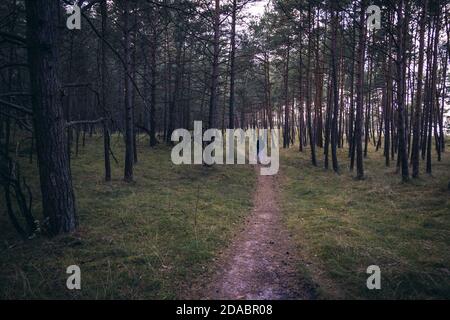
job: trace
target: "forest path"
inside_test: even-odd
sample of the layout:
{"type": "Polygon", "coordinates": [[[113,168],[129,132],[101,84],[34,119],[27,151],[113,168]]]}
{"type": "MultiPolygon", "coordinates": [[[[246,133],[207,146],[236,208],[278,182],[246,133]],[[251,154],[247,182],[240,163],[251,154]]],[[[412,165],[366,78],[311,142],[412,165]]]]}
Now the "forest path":
{"type": "Polygon", "coordinates": [[[278,203],[278,192],[276,176],[262,176],[258,166],[256,167],[258,178],[253,201],[254,205],[253,210],[239,234],[234,238],[231,244],[221,255],[217,260],[212,273],[208,279],[203,279],[201,284],[194,285],[191,289],[192,298],[209,299],[307,299],[315,298],[313,291],[298,270],[299,260],[294,246],[287,231],[284,227],[281,220],[281,213],[278,203]]]}

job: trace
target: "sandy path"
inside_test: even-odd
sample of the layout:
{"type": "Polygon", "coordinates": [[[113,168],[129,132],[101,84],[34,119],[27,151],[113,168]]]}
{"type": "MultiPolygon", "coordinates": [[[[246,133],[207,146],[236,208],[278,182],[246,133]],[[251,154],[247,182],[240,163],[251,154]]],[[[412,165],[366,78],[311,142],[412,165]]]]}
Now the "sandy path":
{"type": "Polygon", "coordinates": [[[204,279],[202,284],[197,284],[192,289],[193,298],[208,299],[308,299],[313,298],[313,292],[299,273],[297,268],[299,261],[289,235],[282,225],[277,199],[276,176],[259,176],[259,168],[256,168],[258,175],[257,189],[254,195],[254,208],[243,229],[235,238],[231,244],[219,258],[215,266],[215,270],[210,279],[204,279]]]}

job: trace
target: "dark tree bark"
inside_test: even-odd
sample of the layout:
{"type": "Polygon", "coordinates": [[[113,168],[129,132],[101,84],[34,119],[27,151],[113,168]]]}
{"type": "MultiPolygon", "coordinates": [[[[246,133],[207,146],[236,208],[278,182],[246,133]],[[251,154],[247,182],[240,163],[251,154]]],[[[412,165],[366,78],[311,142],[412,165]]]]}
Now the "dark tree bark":
{"type": "Polygon", "coordinates": [[[298,110],[299,114],[298,119],[298,130],[299,148],[299,152],[303,152],[303,141],[304,137],[303,132],[304,125],[303,124],[304,118],[303,95],[303,72],[302,68],[303,64],[302,53],[302,40],[301,36],[302,34],[300,31],[299,34],[300,43],[299,50],[299,64],[298,69],[299,67],[298,78],[298,110]]]}
{"type": "MultiPolygon", "coordinates": [[[[351,67],[350,74],[350,104],[349,108],[348,131],[348,138],[347,136],[349,147],[349,152],[350,164],[349,168],[352,172],[354,168],[355,156],[354,131],[355,114],[355,110],[354,87],[355,82],[356,50],[356,19],[353,17],[352,36],[351,63],[350,62],[351,67]]],[[[352,7],[356,8],[356,4],[352,7]]]]}
{"type": "Polygon", "coordinates": [[[283,148],[288,148],[289,146],[289,68],[290,52],[290,48],[289,39],[288,42],[286,49],[285,62],[285,69],[283,79],[284,77],[284,118],[283,139],[283,148]]]}
{"type": "Polygon", "coordinates": [[[217,114],[218,95],[217,88],[218,90],[219,70],[219,65],[220,43],[219,44],[220,36],[220,0],[215,0],[214,26],[213,49],[213,57],[212,70],[210,99],[209,112],[209,122],[208,124],[209,128],[216,128],[217,114]]]}
{"type": "Polygon", "coordinates": [[[235,68],[236,34],[236,22],[237,4],[237,0],[233,0],[232,5],[232,10],[231,33],[231,40],[230,63],[230,85],[229,108],[229,121],[228,128],[234,128],[234,113],[235,91],[235,68]]]}
{"type": "Polygon", "coordinates": [[[171,136],[176,127],[176,107],[179,101],[181,96],[180,91],[181,91],[182,83],[183,67],[182,58],[184,43],[184,32],[178,27],[175,32],[176,49],[175,60],[176,69],[175,76],[172,98],[169,105],[169,112],[168,133],[166,139],[167,144],[172,144],[171,136]]]}
{"type": "MultiPolygon", "coordinates": [[[[323,121],[322,106],[323,84],[323,75],[322,66],[323,64],[320,57],[320,32],[316,32],[315,50],[314,48],[315,56],[315,71],[314,75],[315,91],[314,106],[315,112],[314,123],[314,127],[313,131],[316,142],[316,144],[319,148],[323,148],[323,121]]],[[[318,9],[316,17],[317,24],[316,25],[318,31],[320,27],[320,9],[318,9]]],[[[325,21],[327,21],[327,17],[326,15],[325,21]]]]}
{"type": "MultiPolygon", "coordinates": [[[[106,41],[101,41],[101,79],[102,101],[102,106],[105,119],[103,122],[104,153],[105,177],[105,181],[111,181],[111,175],[110,152],[110,135],[108,126],[107,115],[107,101],[106,82],[107,76],[106,53],[106,41]]],[[[100,4],[101,15],[102,19],[102,34],[103,40],[106,38],[107,32],[107,5],[106,0],[102,0],[100,4]]]]}
{"type": "Polygon", "coordinates": [[[354,140],[356,149],[357,177],[359,179],[363,179],[364,177],[363,152],[362,145],[362,124],[364,111],[363,110],[363,104],[364,94],[363,90],[364,80],[364,66],[366,34],[365,14],[366,2],[365,0],[361,0],[361,6],[359,22],[358,56],[357,63],[357,96],[356,109],[355,136],[354,140]]]}
{"type": "MultiPolygon", "coordinates": [[[[339,102],[338,88],[337,65],[337,52],[336,47],[337,35],[337,31],[339,24],[337,13],[335,7],[332,10],[332,35],[331,39],[332,43],[331,54],[331,70],[332,76],[331,85],[332,83],[333,111],[331,125],[331,142],[332,160],[333,170],[338,173],[339,168],[337,156],[338,132],[338,124],[339,102]]],[[[335,2],[332,3],[336,4],[335,2]]]]}
{"type": "MultiPolygon", "coordinates": [[[[389,56],[387,59],[387,64],[385,73],[386,89],[386,96],[384,109],[385,113],[385,128],[384,136],[385,134],[384,149],[385,163],[386,167],[390,167],[390,160],[391,138],[391,131],[392,99],[392,64],[391,59],[389,56]]],[[[391,52],[390,47],[391,49],[391,40],[389,40],[388,52],[391,52]]]]}
{"type": "Polygon", "coordinates": [[[437,11],[438,12],[435,18],[435,31],[433,47],[433,61],[431,73],[431,82],[429,95],[430,99],[429,105],[428,134],[427,151],[426,168],[426,172],[431,175],[432,171],[432,162],[431,158],[432,140],[432,133],[434,112],[437,98],[436,95],[437,67],[439,34],[440,28],[440,24],[439,5],[437,11]]]}
{"type": "MultiPolygon", "coordinates": [[[[447,88],[446,84],[448,64],[447,61],[448,61],[448,57],[450,53],[448,50],[445,57],[442,62],[443,66],[442,78],[441,101],[441,108],[439,114],[439,127],[440,129],[439,138],[440,144],[439,142],[440,150],[441,152],[445,152],[445,144],[444,123],[444,113],[446,93],[447,88]]],[[[439,161],[441,160],[440,158],[439,161]]]]}
{"type": "Polygon", "coordinates": [[[413,133],[412,150],[412,177],[416,179],[419,175],[419,152],[420,130],[420,125],[422,101],[422,91],[424,55],[424,39],[426,23],[427,9],[427,0],[424,0],[423,5],[420,23],[419,48],[418,73],[417,78],[416,97],[414,111],[413,133]]]}
{"type": "Polygon", "coordinates": [[[270,62],[269,55],[265,50],[264,55],[264,71],[265,93],[265,102],[267,113],[268,121],[270,129],[273,129],[273,118],[272,109],[271,96],[272,98],[271,92],[271,88],[270,67],[270,62]]]}
{"type": "Polygon", "coordinates": [[[372,75],[373,59],[369,56],[368,80],[368,82],[366,108],[365,128],[364,133],[364,158],[367,158],[368,154],[368,147],[370,136],[370,123],[371,117],[373,120],[373,116],[371,114],[371,95],[372,75]]]}
{"type": "Polygon", "coordinates": [[[433,45],[432,27],[428,28],[426,58],[426,70],[424,88],[424,102],[423,115],[421,121],[422,125],[421,126],[421,154],[422,160],[426,160],[426,154],[428,138],[427,139],[428,133],[429,116],[430,104],[430,81],[431,73],[430,71],[432,67],[432,51],[431,49],[433,45]]]}
{"type": "MultiPolygon", "coordinates": [[[[131,101],[133,116],[132,126],[133,140],[133,159],[134,165],[138,163],[137,137],[138,131],[135,125],[136,111],[135,104],[136,106],[136,87],[132,85],[131,96],[132,96],[131,101]]],[[[133,44],[132,48],[130,73],[131,79],[131,83],[135,85],[137,78],[136,67],[137,69],[136,62],[137,62],[136,51],[137,38],[135,32],[132,32],[131,43],[133,44]]],[[[132,24],[134,28],[137,23],[136,13],[134,15],[134,19],[132,24]]]]}
{"type": "Polygon", "coordinates": [[[123,15],[122,15],[124,26],[124,52],[125,68],[124,72],[125,106],[125,158],[124,179],[127,183],[133,181],[134,150],[134,135],[133,102],[131,78],[131,64],[130,33],[131,33],[129,23],[129,9],[127,1],[123,1],[123,15]]]}
{"type": "Polygon", "coordinates": [[[306,92],[305,96],[306,100],[306,105],[308,134],[310,142],[311,154],[311,160],[313,165],[317,166],[316,154],[315,147],[316,142],[312,126],[311,103],[311,83],[310,79],[311,59],[312,42],[311,35],[311,4],[308,7],[308,46],[306,68],[306,79],[308,80],[306,83],[306,92]]]}
{"type": "Polygon", "coordinates": [[[150,107],[150,117],[149,121],[150,129],[150,146],[152,147],[157,144],[156,133],[156,123],[155,119],[156,115],[156,90],[157,82],[156,84],[157,62],[157,40],[158,36],[157,31],[155,26],[152,32],[152,37],[153,41],[151,51],[151,77],[150,92],[151,96],[150,107]]]}
{"type": "Polygon", "coordinates": [[[72,178],[69,164],[67,142],[61,102],[61,89],[58,77],[58,52],[56,42],[58,38],[57,31],[58,31],[59,1],[33,0],[26,0],[28,52],[28,60],[30,71],[34,128],[36,133],[36,141],[44,215],[49,218],[50,230],[51,234],[55,235],[74,231],[78,225],[78,220],[76,212],[75,197],[72,184],[72,178]]]}
{"type": "Polygon", "coordinates": [[[406,63],[405,50],[406,41],[405,41],[407,26],[407,17],[408,11],[407,7],[404,14],[404,0],[401,0],[397,8],[398,29],[397,48],[397,58],[396,62],[397,66],[397,93],[398,137],[398,155],[401,168],[402,179],[404,182],[408,181],[409,177],[408,159],[406,142],[405,127],[405,83],[406,63]]]}
{"type": "Polygon", "coordinates": [[[329,82],[328,80],[327,101],[326,113],[325,130],[324,152],[324,168],[328,170],[329,166],[329,155],[330,135],[331,128],[332,110],[332,97],[333,93],[332,92],[330,83],[331,81],[331,76],[329,82]]]}

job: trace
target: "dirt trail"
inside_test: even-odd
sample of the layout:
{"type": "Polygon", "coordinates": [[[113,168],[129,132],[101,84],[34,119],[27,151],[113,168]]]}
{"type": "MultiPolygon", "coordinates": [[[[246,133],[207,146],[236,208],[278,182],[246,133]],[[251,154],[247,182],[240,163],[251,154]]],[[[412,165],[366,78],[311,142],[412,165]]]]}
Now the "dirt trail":
{"type": "Polygon", "coordinates": [[[191,290],[192,298],[198,299],[313,299],[313,291],[299,273],[297,268],[299,261],[289,235],[283,226],[281,220],[281,215],[277,201],[278,195],[276,176],[259,176],[259,168],[256,168],[258,176],[256,191],[254,195],[254,208],[243,229],[235,238],[229,247],[222,254],[215,265],[215,271],[209,279],[204,279],[203,283],[195,285],[191,290]]]}

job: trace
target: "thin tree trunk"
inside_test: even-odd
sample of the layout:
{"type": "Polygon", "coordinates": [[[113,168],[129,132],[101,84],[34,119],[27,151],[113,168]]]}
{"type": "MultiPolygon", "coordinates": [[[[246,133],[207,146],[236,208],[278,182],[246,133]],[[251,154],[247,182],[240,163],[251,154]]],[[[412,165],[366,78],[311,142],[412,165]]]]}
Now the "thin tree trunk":
{"type": "Polygon", "coordinates": [[[211,85],[210,89],[211,91],[210,96],[209,115],[208,128],[216,128],[217,114],[216,116],[217,110],[218,95],[217,91],[219,76],[219,65],[220,43],[219,44],[220,36],[220,0],[215,0],[214,26],[213,49],[213,57],[212,72],[211,85]]]}
{"type": "Polygon", "coordinates": [[[419,154],[420,128],[421,111],[422,103],[422,87],[423,75],[424,53],[424,39],[426,23],[427,9],[427,0],[424,0],[423,4],[421,17],[420,24],[419,47],[418,73],[417,78],[416,98],[415,102],[414,115],[413,131],[412,152],[412,177],[415,178],[419,177],[419,154]]]}
{"type": "Polygon", "coordinates": [[[132,89],[130,76],[131,64],[130,35],[128,1],[123,1],[123,3],[124,40],[125,73],[124,77],[125,101],[125,158],[124,179],[127,183],[133,181],[134,150],[134,138],[133,129],[134,123],[133,114],[132,93],[132,89]]]}
{"type": "Polygon", "coordinates": [[[363,104],[364,94],[363,90],[364,80],[364,69],[365,47],[366,28],[365,21],[365,10],[366,6],[365,4],[366,0],[361,0],[361,6],[359,24],[358,56],[357,86],[357,104],[356,111],[355,134],[356,157],[357,169],[357,179],[364,179],[364,172],[363,157],[362,142],[361,138],[362,133],[363,109],[363,104]]]}
{"type": "MultiPolygon", "coordinates": [[[[333,170],[338,173],[339,168],[337,156],[338,132],[338,124],[339,102],[338,88],[337,65],[336,57],[337,53],[336,51],[337,31],[339,24],[336,8],[335,10],[333,7],[332,12],[332,42],[331,65],[332,73],[332,78],[331,82],[332,86],[333,108],[333,112],[331,126],[331,142],[332,160],[333,170]]],[[[332,3],[335,4],[335,2],[332,3]]]]}
{"type": "MultiPolygon", "coordinates": [[[[110,135],[108,126],[107,115],[107,107],[108,109],[106,98],[107,100],[106,85],[107,74],[106,55],[106,42],[101,40],[101,80],[102,100],[102,104],[103,112],[105,120],[103,122],[104,155],[105,177],[105,181],[111,181],[111,174],[110,151],[110,135]]],[[[101,15],[102,19],[102,38],[105,39],[107,34],[107,5],[106,0],[102,0],[100,4],[101,15]]]]}
{"type": "Polygon", "coordinates": [[[432,140],[432,136],[433,120],[434,110],[437,98],[436,95],[437,68],[437,61],[438,47],[440,26],[440,22],[439,7],[438,8],[438,13],[435,19],[435,31],[433,49],[433,61],[431,73],[431,89],[429,93],[430,99],[429,107],[428,134],[427,152],[426,171],[430,175],[432,172],[432,162],[431,158],[432,140]]]}
{"type": "Polygon", "coordinates": [[[230,64],[230,85],[229,108],[229,121],[228,128],[234,128],[234,113],[235,91],[235,64],[236,34],[236,18],[237,4],[237,0],[233,0],[232,5],[232,10],[231,33],[231,41],[230,64]]]}
{"type": "Polygon", "coordinates": [[[313,166],[317,166],[316,154],[315,149],[315,144],[316,144],[312,126],[311,105],[311,90],[310,71],[312,43],[311,38],[311,4],[309,4],[308,9],[308,48],[306,68],[306,79],[309,79],[306,83],[306,105],[307,119],[308,133],[310,142],[311,154],[311,159],[313,166]]]}
{"type": "Polygon", "coordinates": [[[284,84],[284,118],[283,141],[283,148],[288,148],[289,146],[289,71],[290,49],[290,44],[288,43],[287,45],[285,59],[284,84]]]}
{"type": "Polygon", "coordinates": [[[398,125],[398,139],[399,143],[398,148],[398,155],[401,166],[402,179],[404,182],[408,181],[409,177],[408,159],[406,142],[405,127],[405,84],[406,62],[405,46],[406,44],[405,38],[406,38],[408,6],[405,9],[405,13],[403,12],[404,0],[401,0],[397,10],[398,19],[397,60],[397,77],[398,81],[397,88],[397,103],[398,125]]]}

